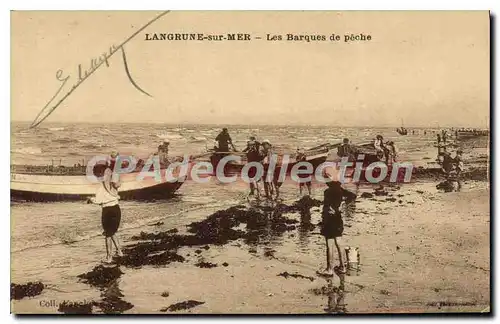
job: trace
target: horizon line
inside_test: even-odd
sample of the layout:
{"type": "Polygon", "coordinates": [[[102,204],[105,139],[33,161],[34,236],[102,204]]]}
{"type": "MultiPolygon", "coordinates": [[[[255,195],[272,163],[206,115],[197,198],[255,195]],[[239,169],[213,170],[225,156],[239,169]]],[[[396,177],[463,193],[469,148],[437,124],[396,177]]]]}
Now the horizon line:
{"type": "MultiPolygon", "coordinates": [[[[358,128],[392,128],[396,129],[402,127],[407,128],[427,128],[431,129],[452,128],[469,128],[490,129],[489,124],[487,126],[457,125],[452,126],[448,125],[429,125],[386,125],[350,125],[328,124],[303,124],[285,123],[287,124],[279,123],[275,124],[255,123],[248,124],[236,123],[214,123],[206,122],[208,123],[172,122],[166,122],[150,121],[138,122],[134,121],[126,122],[117,122],[103,121],[99,122],[89,121],[76,121],[47,121],[46,124],[96,124],[94,125],[103,124],[144,124],[173,125],[177,126],[182,125],[198,125],[221,126],[281,126],[304,127],[335,127],[358,128]]],[[[10,123],[31,123],[31,120],[11,120],[10,123]]]]}

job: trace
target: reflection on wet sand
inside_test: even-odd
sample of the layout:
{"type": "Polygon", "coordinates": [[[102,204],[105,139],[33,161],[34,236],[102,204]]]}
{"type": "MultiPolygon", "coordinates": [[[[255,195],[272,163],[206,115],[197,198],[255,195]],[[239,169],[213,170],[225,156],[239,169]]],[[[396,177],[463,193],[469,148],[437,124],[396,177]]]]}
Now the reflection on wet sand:
{"type": "Polygon", "coordinates": [[[94,269],[86,273],[79,275],[80,279],[91,286],[98,288],[101,292],[101,301],[65,301],[59,305],[58,311],[67,314],[91,314],[97,312],[97,313],[112,314],[120,314],[134,307],[135,306],[126,301],[122,300],[123,295],[119,285],[120,278],[123,273],[119,266],[109,267],[100,265],[95,267],[94,269]],[[93,310],[95,306],[97,309],[93,310]]]}
{"type": "Polygon", "coordinates": [[[330,314],[343,314],[347,313],[345,298],[346,293],[345,288],[345,274],[338,274],[340,281],[338,286],[334,285],[335,277],[325,277],[326,285],[320,287],[312,289],[312,293],[316,295],[326,296],[326,303],[325,307],[323,311],[330,314]]]}

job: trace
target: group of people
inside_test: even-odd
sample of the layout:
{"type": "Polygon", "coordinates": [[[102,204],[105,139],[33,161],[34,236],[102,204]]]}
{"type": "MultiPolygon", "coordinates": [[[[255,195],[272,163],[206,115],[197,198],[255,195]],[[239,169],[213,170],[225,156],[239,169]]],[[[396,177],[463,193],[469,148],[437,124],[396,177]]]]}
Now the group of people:
{"type": "MultiPolygon", "coordinates": [[[[263,182],[264,193],[266,198],[270,199],[274,198],[278,199],[280,194],[279,189],[282,184],[279,180],[280,166],[277,164],[273,174],[268,174],[267,168],[271,160],[273,151],[271,142],[267,139],[260,142],[254,136],[250,136],[247,141],[246,146],[242,151],[246,156],[247,163],[255,162],[264,164],[264,174],[260,179],[251,180],[255,177],[256,168],[251,168],[248,175],[250,179],[250,196],[254,196],[259,200],[261,195],[259,186],[259,182],[263,182]]],[[[215,149],[220,155],[228,154],[230,147],[237,152],[226,127],[221,131],[216,138],[217,145],[215,149]]],[[[304,180],[299,183],[299,194],[302,196],[303,188],[306,187],[309,195],[311,195],[311,181],[304,180]]],[[[297,148],[296,157],[297,162],[306,161],[307,157],[302,148],[297,148]]],[[[298,177],[305,177],[303,174],[298,177]]]]}
{"type": "MultiPolygon", "coordinates": [[[[118,173],[113,172],[118,153],[114,152],[110,155],[108,162],[103,165],[97,165],[94,169],[94,174],[103,180],[95,196],[90,198],[88,202],[100,205],[102,209],[101,218],[106,249],[106,258],[104,262],[109,263],[113,262],[113,245],[118,256],[123,256],[118,238],[116,235],[121,219],[118,190],[120,186],[120,179],[118,173]]],[[[342,236],[344,229],[340,206],[344,200],[348,204],[356,200],[356,194],[344,189],[339,181],[330,180],[324,193],[321,234],[325,237],[327,266],[324,270],[317,272],[322,275],[331,276],[336,272],[341,274],[345,272],[344,261],[338,239],[342,236]],[[339,265],[333,267],[335,250],[337,252],[339,265]]],[[[260,162],[268,165],[271,158],[272,150],[272,143],[268,140],[258,141],[255,137],[251,136],[242,152],[246,154],[247,162],[260,162]]],[[[268,178],[266,170],[262,179],[266,197],[271,198],[274,194],[278,197],[281,184],[275,175],[268,178]]],[[[375,140],[375,148],[382,153],[388,159],[395,160],[395,149],[392,141],[385,143],[380,135],[375,140]]],[[[218,151],[228,154],[230,145],[236,151],[226,127],[217,137],[218,151]]],[[[355,157],[357,151],[355,147],[349,143],[349,139],[345,138],[339,147],[337,153],[339,157],[355,157]]],[[[161,161],[168,162],[168,141],[164,141],[158,148],[158,154],[161,161]]],[[[259,181],[250,181],[250,195],[260,196],[259,181]]],[[[296,161],[306,161],[307,157],[303,149],[298,148],[296,154],[296,161]]],[[[311,194],[311,182],[300,182],[300,193],[302,193],[303,187],[307,187],[308,193],[311,194]]],[[[250,173],[248,177],[254,177],[250,173]]]]}
{"type": "Polygon", "coordinates": [[[255,195],[258,200],[261,194],[260,193],[259,184],[262,180],[266,199],[272,199],[274,194],[276,199],[279,198],[279,189],[281,185],[275,173],[269,176],[267,168],[272,157],[272,146],[270,140],[264,140],[260,142],[256,140],[255,136],[250,136],[247,145],[243,151],[246,155],[247,161],[248,163],[253,162],[263,163],[265,165],[263,177],[252,180],[256,175],[256,168],[251,168],[248,175],[250,179],[250,197],[255,195]]]}

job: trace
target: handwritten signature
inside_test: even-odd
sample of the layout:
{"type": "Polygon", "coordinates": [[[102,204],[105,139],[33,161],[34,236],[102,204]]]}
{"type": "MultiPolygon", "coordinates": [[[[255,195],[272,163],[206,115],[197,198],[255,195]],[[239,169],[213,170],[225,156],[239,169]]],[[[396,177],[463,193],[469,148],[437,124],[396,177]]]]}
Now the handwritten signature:
{"type": "Polygon", "coordinates": [[[107,52],[102,53],[97,59],[95,58],[91,59],[89,68],[83,68],[81,64],[78,65],[78,76],[69,90],[64,95],[59,96],[61,92],[71,78],[71,75],[64,76],[64,71],[60,69],[56,73],[56,79],[61,82],[60,87],[38,114],[32,123],[29,128],[33,128],[36,127],[46,119],[56,109],[84,82],[97,70],[105,64],[109,68],[109,60],[116,52],[121,51],[125,70],[129,80],[137,90],[149,96],[152,96],[145,91],[133,80],[128,67],[124,46],[146,28],[156,21],[170,12],[171,11],[164,11],[137,30],[118,46],[112,45],[107,52]],[[59,99],[56,103],[57,97],[59,99]]]}

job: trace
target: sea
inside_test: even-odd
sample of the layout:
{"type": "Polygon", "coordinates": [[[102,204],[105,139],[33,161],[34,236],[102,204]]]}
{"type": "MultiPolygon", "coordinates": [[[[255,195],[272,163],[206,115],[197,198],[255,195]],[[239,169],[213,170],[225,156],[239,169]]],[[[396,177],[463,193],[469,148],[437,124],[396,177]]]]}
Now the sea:
{"type": "MultiPolygon", "coordinates": [[[[337,143],[348,137],[354,144],[371,141],[377,134],[395,142],[400,160],[422,165],[437,158],[436,137],[439,130],[430,128],[410,128],[407,136],[400,136],[394,128],[320,126],[236,125],[197,125],[127,124],[44,123],[35,129],[29,129],[29,123],[11,123],[11,164],[50,165],[72,165],[85,162],[96,155],[105,155],[117,150],[120,154],[132,154],[139,158],[148,157],[165,138],[170,141],[170,156],[195,155],[204,153],[214,145],[214,139],[223,127],[227,127],[237,149],[242,151],[249,136],[256,136],[258,140],[268,139],[278,152],[294,152],[299,146],[306,149],[325,143],[337,143]]],[[[51,251],[47,247],[68,247],[84,241],[101,240],[100,208],[80,202],[35,203],[21,202],[11,202],[11,253],[15,255],[29,251],[28,255],[37,255],[38,251],[51,251]]],[[[173,198],[165,201],[147,202],[125,201],[121,203],[123,214],[121,231],[140,231],[157,222],[162,222],[166,228],[180,226],[207,216],[210,212],[240,203],[249,190],[242,186],[211,182],[206,184],[185,183],[173,198]]],[[[30,262],[31,266],[23,265],[23,258],[19,257],[11,269],[20,276],[37,273],[40,264],[30,262]]],[[[297,193],[297,187],[282,188],[284,197],[292,199],[297,193]]],[[[91,255],[102,256],[102,247],[99,242],[94,251],[88,251],[91,255]]],[[[482,145],[478,154],[487,154],[487,145],[482,145]]]]}

